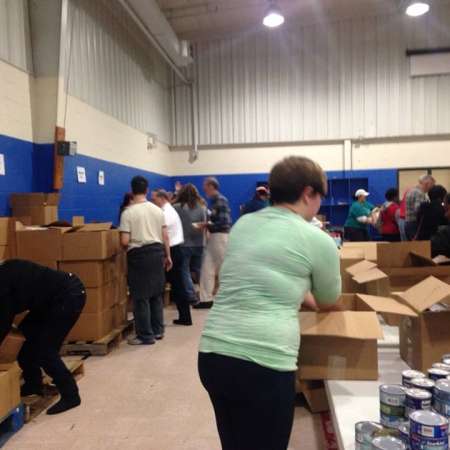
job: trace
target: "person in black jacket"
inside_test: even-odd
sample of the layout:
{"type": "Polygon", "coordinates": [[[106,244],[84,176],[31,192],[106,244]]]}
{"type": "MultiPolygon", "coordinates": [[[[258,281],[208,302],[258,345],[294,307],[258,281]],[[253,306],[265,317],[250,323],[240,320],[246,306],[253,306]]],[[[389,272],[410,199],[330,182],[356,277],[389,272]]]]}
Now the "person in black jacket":
{"type": "Polygon", "coordinates": [[[27,261],[17,259],[0,262],[0,345],[10,331],[15,315],[28,311],[28,313],[20,324],[19,329],[26,338],[18,356],[18,362],[23,372],[24,384],[21,389],[21,396],[42,395],[43,387],[41,368],[51,377],[61,396],[60,400],[55,405],[48,409],[47,414],[57,414],[78,406],[81,402],[76,382],[58,354],[65,338],[77,321],[86,302],[85,287],[75,275],[55,270],[27,261]]]}
{"type": "Polygon", "coordinates": [[[438,231],[439,226],[447,224],[446,213],[443,203],[447,193],[446,189],[442,185],[437,185],[430,189],[428,194],[430,201],[428,202],[424,202],[420,205],[417,216],[418,228],[416,240],[430,240],[433,235],[438,231]]]}

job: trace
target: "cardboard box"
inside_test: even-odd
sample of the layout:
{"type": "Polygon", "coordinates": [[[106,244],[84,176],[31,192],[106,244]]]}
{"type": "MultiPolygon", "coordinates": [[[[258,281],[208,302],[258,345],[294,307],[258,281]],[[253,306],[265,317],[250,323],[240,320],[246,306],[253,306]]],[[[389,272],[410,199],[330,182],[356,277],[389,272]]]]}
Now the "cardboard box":
{"type": "Polygon", "coordinates": [[[349,293],[364,293],[374,295],[382,296],[390,294],[390,289],[389,278],[385,273],[378,269],[376,264],[373,262],[364,260],[354,265],[350,266],[346,269],[347,274],[351,277],[347,282],[346,285],[349,293]]]}
{"type": "Polygon", "coordinates": [[[75,274],[79,277],[86,288],[94,288],[102,286],[110,282],[114,279],[114,271],[110,260],[106,260],[102,261],[68,261],[60,262],[59,265],[60,270],[75,274]]]}
{"type": "Polygon", "coordinates": [[[347,268],[363,260],[364,260],[364,252],[362,249],[354,248],[343,248],[339,251],[340,255],[340,268],[342,284],[342,292],[351,292],[351,287],[353,284],[351,279],[351,275],[346,272],[347,268]]]}
{"type": "Polygon", "coordinates": [[[308,381],[296,379],[296,389],[297,393],[303,394],[308,405],[312,413],[318,413],[325,412],[329,410],[329,405],[327,396],[324,384],[324,382],[320,380],[312,380],[308,381]]]}
{"type": "Polygon", "coordinates": [[[319,380],[328,379],[351,380],[378,380],[378,348],[377,339],[384,337],[376,313],[367,304],[356,295],[342,295],[340,300],[343,310],[325,313],[301,312],[300,317],[301,343],[299,357],[299,380],[319,380]]]}
{"type": "Polygon", "coordinates": [[[7,363],[12,363],[17,360],[17,357],[23,344],[25,339],[21,333],[11,331],[6,337],[3,341],[0,346],[0,363],[4,364],[7,363]]]}
{"type": "Polygon", "coordinates": [[[87,288],[86,290],[87,298],[83,313],[99,313],[106,310],[111,308],[117,301],[117,293],[116,295],[117,288],[115,282],[111,282],[103,286],[94,288],[87,288]]]}
{"type": "Polygon", "coordinates": [[[58,206],[60,199],[60,193],[16,193],[10,195],[10,202],[11,208],[26,207],[53,206],[58,206]]]}
{"type": "Polygon", "coordinates": [[[113,309],[111,308],[99,313],[82,313],[76,324],[74,326],[67,337],[65,341],[97,341],[108,335],[113,329],[113,309]]]}
{"type": "Polygon", "coordinates": [[[0,261],[10,259],[10,255],[9,246],[6,246],[0,245],[0,261]]]}
{"type": "Polygon", "coordinates": [[[112,242],[113,250],[115,255],[120,253],[123,252],[123,248],[120,243],[120,233],[118,229],[113,229],[112,231],[111,229],[112,242]]]}
{"type": "Polygon", "coordinates": [[[0,419],[6,416],[19,405],[21,401],[20,394],[20,376],[21,372],[19,368],[16,364],[2,364],[0,367],[0,419]]]}
{"type": "Polygon", "coordinates": [[[59,220],[58,211],[58,206],[37,206],[35,207],[17,207],[12,210],[14,217],[24,217],[22,216],[30,217],[31,225],[49,225],[59,220]]]}
{"type": "Polygon", "coordinates": [[[114,314],[113,323],[115,328],[117,328],[121,326],[127,322],[127,317],[128,313],[127,308],[127,302],[125,301],[114,305],[114,314]]]}
{"type": "Polygon", "coordinates": [[[433,363],[440,361],[443,354],[448,353],[450,349],[450,308],[442,311],[431,311],[430,308],[439,303],[450,304],[450,285],[439,280],[434,277],[430,277],[403,293],[396,294],[401,302],[409,308],[409,315],[403,319],[400,328],[400,351],[402,358],[410,367],[418,370],[425,371],[431,367],[433,363]]]}
{"type": "Polygon", "coordinates": [[[17,252],[16,247],[16,219],[8,217],[0,217],[0,239],[1,255],[0,259],[7,259],[16,257],[17,252]]]}
{"type": "Polygon", "coordinates": [[[343,242],[343,250],[348,250],[352,249],[355,250],[359,250],[362,254],[363,259],[374,262],[378,262],[378,250],[380,246],[386,244],[385,242],[343,242]]]}
{"type": "Polygon", "coordinates": [[[46,261],[47,262],[56,262],[61,260],[63,254],[62,250],[63,234],[68,229],[60,228],[44,228],[33,227],[22,229],[16,232],[17,250],[17,258],[38,262],[46,261]]]}
{"type": "Polygon", "coordinates": [[[72,226],[76,227],[81,226],[85,224],[85,220],[84,216],[73,216],[72,219],[72,226]]]}
{"type": "Polygon", "coordinates": [[[128,299],[128,285],[127,278],[123,275],[118,278],[117,282],[118,286],[118,303],[126,302],[128,299]]]}
{"type": "Polygon", "coordinates": [[[62,261],[77,261],[100,260],[104,260],[113,256],[115,251],[113,239],[114,234],[111,229],[111,223],[106,223],[102,224],[88,224],[78,228],[74,228],[66,233],[63,238],[62,261]]]}

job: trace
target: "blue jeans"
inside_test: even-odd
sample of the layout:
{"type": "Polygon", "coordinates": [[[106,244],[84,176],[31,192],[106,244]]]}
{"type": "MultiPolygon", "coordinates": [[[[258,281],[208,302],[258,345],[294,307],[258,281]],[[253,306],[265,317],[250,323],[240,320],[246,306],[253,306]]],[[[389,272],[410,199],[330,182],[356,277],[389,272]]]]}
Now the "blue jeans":
{"type": "Polygon", "coordinates": [[[197,281],[200,277],[200,274],[202,262],[203,252],[203,247],[181,247],[182,257],[182,274],[184,286],[186,292],[191,302],[197,302],[191,272],[196,275],[197,281]]]}

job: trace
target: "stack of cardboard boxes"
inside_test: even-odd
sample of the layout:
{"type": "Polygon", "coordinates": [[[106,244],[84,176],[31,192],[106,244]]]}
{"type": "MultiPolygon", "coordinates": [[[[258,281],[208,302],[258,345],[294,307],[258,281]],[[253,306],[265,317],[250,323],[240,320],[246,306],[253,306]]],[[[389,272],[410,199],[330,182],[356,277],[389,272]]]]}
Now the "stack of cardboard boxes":
{"type": "Polygon", "coordinates": [[[59,193],[26,193],[22,194],[12,194],[10,198],[10,203],[12,210],[12,215],[20,221],[34,225],[48,225],[54,222],[58,221],[58,208],[60,197],[59,193]]]}
{"type": "Polygon", "coordinates": [[[73,273],[79,276],[86,288],[87,301],[80,318],[66,339],[70,341],[94,341],[103,338],[115,328],[123,324],[126,320],[127,287],[126,282],[126,255],[120,247],[119,238],[119,231],[111,229],[111,223],[99,223],[67,228],[56,228],[26,227],[17,231],[16,236],[18,257],[39,263],[55,269],[73,273]]]}

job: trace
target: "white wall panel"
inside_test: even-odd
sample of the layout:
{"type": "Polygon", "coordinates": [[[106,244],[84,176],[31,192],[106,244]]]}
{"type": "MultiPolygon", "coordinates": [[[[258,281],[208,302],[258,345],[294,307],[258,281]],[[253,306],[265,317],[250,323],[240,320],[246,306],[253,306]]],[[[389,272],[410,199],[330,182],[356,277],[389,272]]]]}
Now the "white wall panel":
{"type": "MultiPolygon", "coordinates": [[[[234,35],[229,38],[197,44],[196,70],[198,74],[199,108],[199,133],[201,145],[239,144],[312,140],[385,137],[450,133],[450,75],[441,75],[422,78],[411,78],[406,49],[413,48],[450,46],[450,6],[446,4],[425,17],[414,19],[401,15],[361,18],[304,26],[289,26],[276,30],[253,31],[234,35]]],[[[189,135],[183,128],[188,124],[179,121],[174,145],[190,145],[189,135]]],[[[175,97],[177,111],[184,109],[186,98],[182,89],[177,89],[175,97]]]]}
{"type": "Polygon", "coordinates": [[[71,0],[69,12],[69,34],[71,38],[68,43],[68,59],[65,63],[69,68],[69,93],[94,107],[139,130],[156,134],[162,142],[171,143],[171,73],[168,67],[157,52],[138,31],[116,0],[71,0]]]}
{"type": "Polygon", "coordinates": [[[0,0],[0,59],[5,61],[23,70],[30,72],[32,71],[31,51],[29,29],[29,22],[27,4],[26,0],[0,0]]]}

